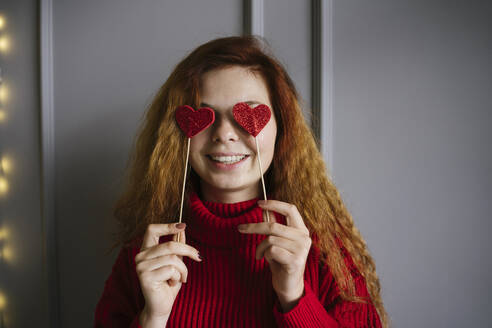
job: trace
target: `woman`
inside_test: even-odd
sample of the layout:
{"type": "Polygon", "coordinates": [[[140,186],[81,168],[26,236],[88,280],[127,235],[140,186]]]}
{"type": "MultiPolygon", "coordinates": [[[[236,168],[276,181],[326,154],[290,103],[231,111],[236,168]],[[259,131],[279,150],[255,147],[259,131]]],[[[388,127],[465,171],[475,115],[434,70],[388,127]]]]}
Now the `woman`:
{"type": "Polygon", "coordinates": [[[115,215],[119,223],[120,233],[116,246],[122,246],[95,312],[95,327],[387,327],[388,320],[380,294],[380,286],[374,263],[337,190],[326,174],[324,163],[298,103],[298,94],[292,81],[278,61],[268,52],[262,39],[251,36],[219,38],[201,45],[180,62],[157,94],[148,111],[137,141],[126,192],[116,204],[115,215]],[[184,223],[177,226],[186,151],[186,139],[175,122],[175,109],[184,103],[196,108],[207,107],[214,109],[215,123],[191,139],[190,156],[191,173],[187,182],[184,223]],[[246,102],[253,108],[262,103],[272,109],[272,117],[257,137],[268,198],[266,202],[258,201],[263,197],[255,141],[234,119],[231,108],[239,102],[246,102]],[[266,210],[270,213],[270,222],[264,222],[266,210]]]}

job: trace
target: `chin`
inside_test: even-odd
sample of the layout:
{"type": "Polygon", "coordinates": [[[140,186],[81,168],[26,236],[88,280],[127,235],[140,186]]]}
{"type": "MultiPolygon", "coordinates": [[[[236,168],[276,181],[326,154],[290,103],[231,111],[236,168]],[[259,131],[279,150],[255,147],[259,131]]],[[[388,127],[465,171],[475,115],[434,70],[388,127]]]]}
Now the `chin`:
{"type": "Polygon", "coordinates": [[[207,181],[208,184],[214,188],[230,192],[233,192],[247,189],[251,188],[252,183],[248,183],[244,181],[240,181],[233,179],[229,181],[225,182],[223,178],[221,181],[207,181]]]}
{"type": "Polygon", "coordinates": [[[226,191],[232,192],[241,190],[246,189],[246,186],[240,184],[230,183],[226,184],[222,183],[223,184],[216,184],[212,185],[214,188],[226,191]]]}

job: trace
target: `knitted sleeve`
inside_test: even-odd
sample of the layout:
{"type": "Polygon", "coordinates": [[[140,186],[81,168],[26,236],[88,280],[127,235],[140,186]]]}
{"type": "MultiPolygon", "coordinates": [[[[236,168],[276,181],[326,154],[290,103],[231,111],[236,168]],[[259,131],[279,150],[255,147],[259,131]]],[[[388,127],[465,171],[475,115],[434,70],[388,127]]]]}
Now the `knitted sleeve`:
{"type": "Polygon", "coordinates": [[[140,312],[144,305],[142,301],[143,297],[138,286],[135,286],[135,280],[138,284],[138,277],[135,277],[134,263],[135,249],[128,247],[123,247],[120,252],[112,268],[112,272],[106,281],[102,295],[97,304],[95,312],[94,325],[95,328],[109,327],[122,328],[141,328],[139,324],[139,318],[140,312]]]}
{"type": "MultiPolygon", "coordinates": [[[[381,328],[381,322],[375,307],[372,303],[357,303],[343,300],[340,295],[340,292],[337,284],[327,265],[319,265],[319,261],[308,261],[306,267],[306,271],[310,271],[309,265],[311,267],[311,271],[319,269],[318,274],[306,273],[304,281],[304,293],[294,308],[284,314],[277,299],[276,299],[273,312],[278,326],[282,328],[301,327],[313,328],[316,327],[326,327],[333,328],[338,327],[359,328],[368,327],[381,328]]],[[[366,285],[365,280],[355,267],[348,253],[344,249],[345,260],[349,267],[354,279],[357,295],[367,297],[369,296],[366,285]]]]}

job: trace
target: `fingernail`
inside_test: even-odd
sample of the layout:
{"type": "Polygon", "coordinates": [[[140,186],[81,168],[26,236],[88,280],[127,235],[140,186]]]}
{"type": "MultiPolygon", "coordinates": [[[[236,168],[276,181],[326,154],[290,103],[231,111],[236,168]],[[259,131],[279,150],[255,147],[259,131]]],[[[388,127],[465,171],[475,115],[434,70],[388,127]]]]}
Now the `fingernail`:
{"type": "Polygon", "coordinates": [[[174,226],[178,229],[182,229],[186,227],[186,224],[184,223],[179,223],[174,226]]]}
{"type": "Polygon", "coordinates": [[[199,254],[198,253],[198,257],[200,260],[201,262],[203,259],[203,257],[199,254]]]}
{"type": "Polygon", "coordinates": [[[245,226],[243,225],[239,225],[238,224],[237,229],[241,231],[245,230],[245,226]]]}

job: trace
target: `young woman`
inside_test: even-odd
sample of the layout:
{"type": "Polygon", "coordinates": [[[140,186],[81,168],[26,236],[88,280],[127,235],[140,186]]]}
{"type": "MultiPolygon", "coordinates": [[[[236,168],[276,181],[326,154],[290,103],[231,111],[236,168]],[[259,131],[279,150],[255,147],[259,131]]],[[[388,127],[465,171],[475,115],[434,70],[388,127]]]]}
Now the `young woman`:
{"type": "Polygon", "coordinates": [[[380,294],[380,286],[373,259],[333,183],[327,176],[325,166],[312,134],[303,117],[295,87],[285,70],[269,51],[263,39],[250,36],[218,38],[200,46],[179,63],[152,102],[137,141],[126,191],[115,206],[115,215],[119,223],[120,233],[116,246],[121,248],[95,312],[95,327],[388,327],[388,319],[380,294]],[[215,122],[191,139],[190,156],[191,171],[187,183],[183,224],[176,225],[180,207],[187,139],[177,125],[175,119],[175,109],[184,103],[194,108],[207,107],[214,109],[215,122]],[[237,123],[232,114],[233,105],[246,102],[253,108],[262,103],[272,109],[272,118],[257,136],[268,199],[264,201],[254,138],[237,123]],[[270,212],[270,223],[264,220],[266,211],[270,212]]]}

